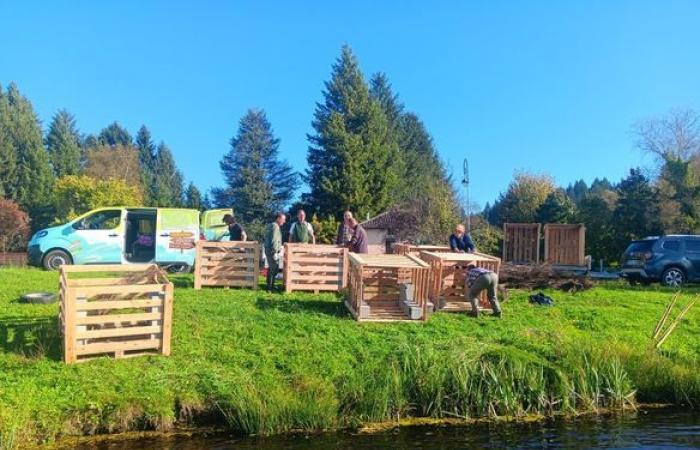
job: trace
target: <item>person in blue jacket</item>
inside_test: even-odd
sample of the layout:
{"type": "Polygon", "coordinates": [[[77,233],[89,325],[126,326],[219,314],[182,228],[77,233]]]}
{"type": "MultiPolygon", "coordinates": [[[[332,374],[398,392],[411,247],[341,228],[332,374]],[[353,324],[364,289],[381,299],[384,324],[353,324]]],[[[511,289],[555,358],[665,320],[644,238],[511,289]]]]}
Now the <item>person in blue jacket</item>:
{"type": "Polygon", "coordinates": [[[449,239],[450,247],[452,252],[465,253],[471,253],[475,252],[475,246],[469,235],[466,231],[464,224],[458,224],[455,228],[453,233],[449,239]]]}

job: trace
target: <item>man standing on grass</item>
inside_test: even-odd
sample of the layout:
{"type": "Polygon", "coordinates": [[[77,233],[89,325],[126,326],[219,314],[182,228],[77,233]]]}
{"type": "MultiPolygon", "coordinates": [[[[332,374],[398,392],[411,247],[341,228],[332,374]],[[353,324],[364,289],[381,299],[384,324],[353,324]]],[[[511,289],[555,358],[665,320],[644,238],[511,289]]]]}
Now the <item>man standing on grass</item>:
{"type": "Polygon", "coordinates": [[[475,246],[469,235],[466,231],[464,224],[458,224],[455,228],[453,234],[450,236],[449,241],[450,247],[452,252],[463,253],[473,253],[475,250],[475,246]]]}
{"type": "Polygon", "coordinates": [[[276,215],[275,220],[267,225],[264,235],[264,251],[268,266],[268,270],[266,282],[266,291],[272,292],[274,285],[276,276],[279,271],[279,263],[282,246],[282,238],[281,227],[286,221],[286,215],[279,211],[276,215]]]}
{"type": "Polygon", "coordinates": [[[305,220],[306,218],[305,211],[301,208],[297,214],[297,222],[293,223],[290,229],[289,243],[301,243],[305,244],[310,243],[315,244],[314,230],[311,224],[305,220]]]}
{"type": "Polygon", "coordinates": [[[351,221],[353,218],[352,211],[346,210],[343,215],[343,220],[340,224],[338,228],[336,240],[336,245],[341,246],[348,246],[352,238],[353,232],[351,225],[351,221]]]}
{"type": "Polygon", "coordinates": [[[235,217],[231,214],[225,214],[223,218],[223,222],[228,226],[228,233],[230,241],[247,241],[247,236],[241,225],[236,221],[235,217]]]}
{"type": "Polygon", "coordinates": [[[500,318],[502,314],[501,308],[496,295],[498,284],[498,275],[494,272],[484,268],[479,268],[473,263],[468,265],[465,274],[465,294],[466,300],[471,302],[472,309],[470,314],[477,318],[479,314],[478,306],[479,300],[478,298],[480,293],[485,290],[487,291],[487,297],[493,311],[493,315],[500,318]]]}

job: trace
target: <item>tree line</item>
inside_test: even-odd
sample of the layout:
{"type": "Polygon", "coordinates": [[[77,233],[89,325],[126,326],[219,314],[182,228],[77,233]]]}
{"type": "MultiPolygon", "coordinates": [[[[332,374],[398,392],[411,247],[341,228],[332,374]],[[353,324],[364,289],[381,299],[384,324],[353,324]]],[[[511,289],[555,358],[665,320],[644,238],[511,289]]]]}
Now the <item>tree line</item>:
{"type": "Polygon", "coordinates": [[[586,252],[596,260],[603,259],[609,263],[616,263],[631,240],[662,234],[700,234],[700,116],[697,112],[690,110],[673,110],[663,116],[642,121],[632,127],[638,151],[654,156],[654,166],[648,169],[632,168],[627,176],[615,184],[604,178],[594,180],[589,187],[585,181],[580,180],[565,187],[557,187],[552,177],[540,174],[516,173],[508,188],[492,205],[488,203],[477,220],[476,235],[491,246],[491,251],[499,251],[503,222],[584,223],[586,227],[586,252]]]}
{"type": "Polygon", "coordinates": [[[57,111],[45,132],[30,102],[12,82],[5,91],[0,86],[0,196],[27,213],[33,230],[65,221],[96,207],[115,205],[138,205],[197,208],[232,207],[252,238],[260,238],[264,223],[277,211],[305,208],[323,236],[331,236],[343,210],[350,209],[361,219],[394,208],[411,211],[418,219],[410,237],[422,241],[438,240],[459,219],[461,211],[453,184],[425,126],[417,114],[406,109],[384,73],[375,73],[368,80],[362,72],[357,58],[346,45],[335,62],[313,115],[313,133],[308,136],[307,169],[300,174],[279,156],[279,141],[263,109],[251,109],[240,119],[237,130],[219,164],[225,183],[204,194],[191,182],[187,187],[168,146],[163,142],[156,144],[145,124],[134,136],[117,122],[109,124],[97,134],[81,134],[73,115],[66,110],[57,111]]]}

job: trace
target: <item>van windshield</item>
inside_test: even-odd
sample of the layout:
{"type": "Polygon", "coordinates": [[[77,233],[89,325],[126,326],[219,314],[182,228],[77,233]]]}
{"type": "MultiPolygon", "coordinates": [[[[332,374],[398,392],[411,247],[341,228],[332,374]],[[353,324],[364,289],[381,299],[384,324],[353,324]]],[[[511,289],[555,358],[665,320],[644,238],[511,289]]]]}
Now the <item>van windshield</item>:
{"type": "Polygon", "coordinates": [[[205,227],[208,228],[223,227],[227,225],[223,223],[223,217],[227,214],[231,214],[231,210],[214,210],[207,212],[205,227]]]}
{"type": "Polygon", "coordinates": [[[657,239],[647,239],[649,240],[636,241],[632,242],[627,248],[626,253],[630,254],[635,253],[641,253],[646,252],[651,250],[653,246],[657,241],[657,239]]]}

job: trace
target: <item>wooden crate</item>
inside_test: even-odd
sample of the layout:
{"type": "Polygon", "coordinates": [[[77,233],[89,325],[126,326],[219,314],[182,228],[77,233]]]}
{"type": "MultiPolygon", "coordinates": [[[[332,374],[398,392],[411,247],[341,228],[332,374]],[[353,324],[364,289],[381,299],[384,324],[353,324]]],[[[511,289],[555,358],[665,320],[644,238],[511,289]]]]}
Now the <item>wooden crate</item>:
{"type": "Polygon", "coordinates": [[[284,265],[283,272],[285,292],[290,293],[296,291],[312,291],[316,293],[323,291],[337,292],[347,287],[347,260],[348,250],[344,247],[331,245],[286,243],[284,249],[284,265]]]}
{"type": "Polygon", "coordinates": [[[428,317],[428,299],[430,283],[430,265],[412,255],[376,255],[349,253],[349,290],[345,304],[353,315],[358,321],[386,321],[419,320],[426,321],[428,317]],[[400,285],[404,283],[411,283],[414,287],[414,304],[413,309],[406,309],[400,300],[400,285]],[[411,319],[412,312],[418,311],[419,317],[411,319]]]}
{"type": "Polygon", "coordinates": [[[422,251],[437,252],[448,252],[451,250],[449,246],[425,245],[417,245],[406,243],[393,243],[392,246],[392,254],[403,255],[409,254],[415,256],[419,256],[422,251]]]}
{"type": "Polygon", "coordinates": [[[540,240],[541,226],[537,223],[505,223],[504,228],[503,251],[503,262],[517,264],[538,264],[540,260],[540,240]]]}
{"type": "Polygon", "coordinates": [[[582,224],[546,224],[544,227],[544,261],[549,264],[561,266],[585,266],[585,226],[582,224]]]}
{"type": "MultiPolygon", "coordinates": [[[[432,269],[429,299],[439,310],[450,312],[471,311],[471,304],[465,297],[465,271],[467,266],[472,263],[480,267],[499,273],[501,262],[500,258],[480,253],[421,252],[421,259],[429,263],[432,269]]],[[[493,312],[487,298],[487,294],[484,290],[480,295],[479,304],[482,310],[493,312]]]]}
{"type": "Polygon", "coordinates": [[[59,325],[62,334],[64,361],[68,363],[80,362],[102,356],[124,358],[150,354],[170,355],[170,349],[173,301],[173,286],[155,264],[140,264],[136,265],[64,265],[60,267],[60,288],[59,325]]]}
{"type": "Polygon", "coordinates": [[[195,266],[194,288],[200,290],[202,286],[243,287],[257,289],[260,270],[260,245],[256,242],[248,242],[226,241],[222,242],[198,241],[195,266]]]}

